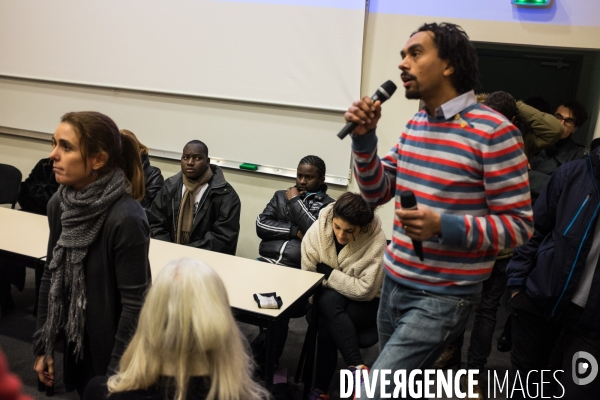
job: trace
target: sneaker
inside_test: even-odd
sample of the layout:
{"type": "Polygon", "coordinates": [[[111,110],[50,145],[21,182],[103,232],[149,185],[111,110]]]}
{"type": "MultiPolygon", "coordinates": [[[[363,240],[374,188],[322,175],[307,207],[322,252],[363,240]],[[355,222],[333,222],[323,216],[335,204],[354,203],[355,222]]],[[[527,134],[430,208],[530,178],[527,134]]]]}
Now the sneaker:
{"type": "MultiPolygon", "coordinates": [[[[475,380],[477,380],[477,384],[473,386],[473,393],[478,397],[474,397],[475,399],[484,400],[485,400],[482,387],[483,387],[480,375],[474,375],[475,380]]],[[[468,395],[467,375],[463,375],[462,377],[461,375],[460,381],[461,389],[468,395]]]]}
{"type": "Polygon", "coordinates": [[[307,400],[329,400],[329,395],[318,389],[313,389],[309,394],[307,400]]]}
{"type": "Polygon", "coordinates": [[[366,370],[368,375],[369,371],[369,369],[367,366],[363,365],[360,365],[356,366],[352,366],[348,367],[348,369],[351,373],[353,378],[353,386],[352,393],[350,398],[355,398],[355,392],[357,385],[362,385],[364,381],[364,378],[362,370],[366,370]],[[355,375],[355,371],[358,371],[356,370],[360,370],[360,380],[358,383],[354,382],[355,375]]]}

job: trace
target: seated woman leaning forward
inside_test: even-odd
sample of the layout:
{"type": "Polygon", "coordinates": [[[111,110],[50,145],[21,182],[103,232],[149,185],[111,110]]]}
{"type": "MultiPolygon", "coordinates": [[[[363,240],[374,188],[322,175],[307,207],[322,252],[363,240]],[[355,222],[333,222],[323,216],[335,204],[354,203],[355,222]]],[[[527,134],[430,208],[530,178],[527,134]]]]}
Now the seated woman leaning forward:
{"type": "Polygon", "coordinates": [[[268,399],[267,391],[252,380],[252,364],[245,341],[235,322],[229,306],[228,296],[222,281],[214,270],[199,261],[182,259],[166,265],[154,280],[141,312],[137,329],[119,364],[119,373],[110,377],[96,377],[88,384],[83,400],[118,400],[141,399],[147,400],[172,399],[220,399],[268,399]]]}
{"type": "Polygon", "coordinates": [[[324,288],[313,310],[319,313],[319,323],[316,380],[315,388],[310,395],[310,399],[328,399],[327,393],[337,365],[337,351],[339,350],[349,369],[366,369],[359,348],[357,333],[376,326],[376,319],[383,279],[382,259],[386,244],[385,236],[381,228],[381,222],[372,209],[358,194],[344,193],[337,201],[322,210],[317,221],[307,232],[302,242],[302,269],[325,274],[324,288]]]}

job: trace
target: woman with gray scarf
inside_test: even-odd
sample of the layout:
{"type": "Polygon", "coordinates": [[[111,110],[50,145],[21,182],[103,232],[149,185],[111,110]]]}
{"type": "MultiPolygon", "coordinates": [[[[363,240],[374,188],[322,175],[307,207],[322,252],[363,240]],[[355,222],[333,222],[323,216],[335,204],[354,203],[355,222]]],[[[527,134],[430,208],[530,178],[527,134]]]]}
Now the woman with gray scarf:
{"type": "Polygon", "coordinates": [[[50,233],[47,260],[41,285],[34,348],[35,359],[34,368],[41,383],[53,387],[55,378],[53,352],[55,343],[64,338],[64,382],[67,391],[77,390],[81,397],[88,381],[95,376],[114,373],[123,352],[134,332],[145,293],[151,281],[148,253],[150,232],[145,213],[138,201],[144,194],[144,177],[137,146],[132,139],[121,134],[116,125],[108,116],[94,112],[72,112],[64,115],[52,138],[53,149],[50,155],[56,179],[61,186],[47,205],[50,233]]]}

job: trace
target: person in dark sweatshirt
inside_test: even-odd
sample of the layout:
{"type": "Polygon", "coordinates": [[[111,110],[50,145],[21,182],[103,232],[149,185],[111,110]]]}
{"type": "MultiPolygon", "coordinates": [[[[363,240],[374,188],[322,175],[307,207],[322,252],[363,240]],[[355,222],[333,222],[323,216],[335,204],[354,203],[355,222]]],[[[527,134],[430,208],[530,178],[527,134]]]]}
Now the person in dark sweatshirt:
{"type": "Polygon", "coordinates": [[[20,184],[18,198],[18,202],[22,210],[43,215],[47,215],[47,204],[50,199],[58,189],[59,185],[55,178],[53,170],[52,161],[48,158],[44,158],[37,163],[26,180],[20,184]]]}

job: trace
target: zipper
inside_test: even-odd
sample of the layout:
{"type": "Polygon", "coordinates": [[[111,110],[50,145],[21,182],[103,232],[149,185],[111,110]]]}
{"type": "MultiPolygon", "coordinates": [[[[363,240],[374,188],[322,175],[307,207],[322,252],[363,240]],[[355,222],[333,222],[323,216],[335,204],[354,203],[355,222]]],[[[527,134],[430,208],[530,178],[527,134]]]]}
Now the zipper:
{"type": "MultiPolygon", "coordinates": [[[[587,227],[583,238],[582,239],[577,252],[576,257],[571,267],[569,275],[561,293],[551,313],[552,318],[555,313],[558,306],[563,298],[573,274],[575,266],[579,258],[581,251],[581,249],[590,230],[592,224],[597,215],[598,211],[600,208],[600,202],[599,202],[589,223],[587,227]]],[[[587,157],[589,162],[590,167],[590,171],[591,177],[595,187],[597,196],[600,200],[600,195],[593,172],[594,170],[589,153],[587,157]]],[[[590,196],[589,194],[583,204],[586,203],[590,196]]],[[[570,225],[565,232],[569,231],[570,225]]],[[[582,205],[579,211],[581,211],[582,205]]],[[[576,214],[575,218],[578,216],[576,214]]],[[[572,220],[571,224],[574,222],[572,220]]]]}
{"type": "Polygon", "coordinates": [[[568,226],[563,234],[563,236],[565,236],[576,220],[582,210],[588,201],[590,197],[591,193],[587,195],[587,196],[582,204],[574,217],[568,226]]]}

